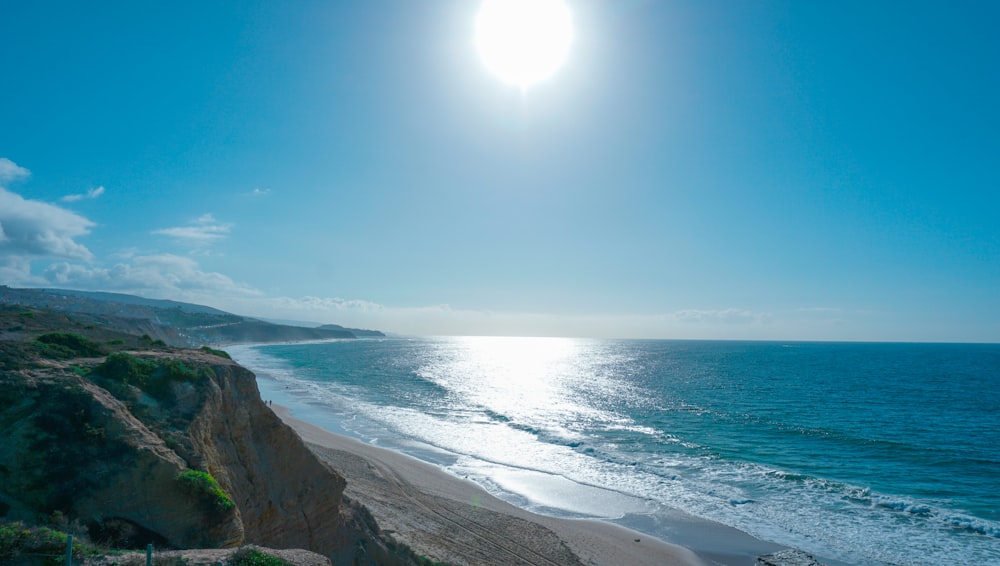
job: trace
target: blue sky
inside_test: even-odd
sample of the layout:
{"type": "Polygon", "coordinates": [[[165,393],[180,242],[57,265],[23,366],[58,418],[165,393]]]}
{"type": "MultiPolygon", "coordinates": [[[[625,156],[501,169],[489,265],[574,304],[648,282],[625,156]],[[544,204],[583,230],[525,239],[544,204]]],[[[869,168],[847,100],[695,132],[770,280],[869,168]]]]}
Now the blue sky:
{"type": "Polygon", "coordinates": [[[555,75],[523,92],[488,73],[474,48],[474,23],[479,3],[472,0],[345,0],[334,2],[4,2],[0,12],[0,284],[114,291],[203,303],[246,315],[343,324],[411,334],[501,334],[669,338],[1000,341],[1000,72],[999,8],[993,2],[801,2],[570,0],[575,38],[568,59],[555,75]]]}

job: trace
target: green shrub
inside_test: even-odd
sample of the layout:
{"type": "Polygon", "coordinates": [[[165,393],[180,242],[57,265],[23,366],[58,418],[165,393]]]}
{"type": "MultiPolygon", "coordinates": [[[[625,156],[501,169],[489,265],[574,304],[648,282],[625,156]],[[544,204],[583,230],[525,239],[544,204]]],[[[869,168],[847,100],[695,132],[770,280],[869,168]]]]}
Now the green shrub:
{"type": "Polygon", "coordinates": [[[171,388],[173,382],[192,383],[206,377],[214,377],[214,372],[209,366],[189,366],[180,360],[170,359],[155,361],[145,360],[124,352],[118,352],[109,355],[105,361],[94,369],[95,374],[116,382],[137,387],[162,402],[171,403],[175,401],[171,388]]]}
{"type": "Polygon", "coordinates": [[[24,401],[31,407],[29,416],[31,427],[21,441],[26,449],[21,451],[21,460],[16,464],[20,472],[14,485],[20,485],[20,498],[33,507],[50,511],[70,509],[80,494],[99,487],[102,476],[95,472],[99,469],[93,462],[98,458],[113,461],[130,448],[114,435],[108,435],[104,427],[104,410],[91,393],[78,384],[68,382],[43,388],[39,391],[25,391],[24,401]]]}
{"type": "MultiPolygon", "coordinates": [[[[65,533],[45,527],[29,527],[20,522],[2,522],[0,526],[0,562],[14,561],[20,554],[41,555],[49,555],[60,558],[65,555],[68,539],[65,533]]],[[[72,552],[74,556],[79,557],[96,553],[96,549],[75,539],[72,552]]]]}
{"type": "Polygon", "coordinates": [[[105,353],[100,345],[78,334],[59,332],[54,332],[37,336],[36,341],[40,343],[43,355],[60,359],[67,357],[89,357],[100,356],[105,353]]]}
{"type": "Polygon", "coordinates": [[[222,513],[227,512],[234,508],[235,504],[229,495],[225,493],[214,477],[210,473],[194,470],[185,470],[176,476],[176,481],[184,491],[198,499],[207,510],[222,513]]]}
{"type": "Polygon", "coordinates": [[[200,376],[197,370],[188,367],[182,361],[170,359],[162,362],[153,373],[161,379],[169,381],[190,382],[196,381],[200,376]]]}
{"type": "Polygon", "coordinates": [[[247,547],[242,547],[230,556],[228,563],[231,566],[292,566],[290,563],[276,556],[270,555],[256,549],[247,547]]]}
{"type": "Polygon", "coordinates": [[[231,356],[226,352],[222,350],[214,349],[210,347],[206,346],[201,346],[200,350],[216,356],[231,360],[231,356]]]}
{"type": "Polygon", "coordinates": [[[6,340],[0,340],[0,371],[12,370],[17,370],[37,366],[37,354],[36,349],[27,344],[6,340]]]}
{"type": "Polygon", "coordinates": [[[170,385],[175,382],[186,383],[193,383],[207,376],[214,376],[214,372],[211,368],[206,366],[190,367],[178,360],[165,360],[155,367],[148,379],[146,389],[149,394],[162,401],[173,402],[170,385]]]}
{"type": "Polygon", "coordinates": [[[103,363],[97,366],[94,370],[96,374],[121,383],[138,387],[144,389],[150,376],[157,366],[154,362],[140,359],[128,353],[118,352],[109,355],[103,363]]]}
{"type": "Polygon", "coordinates": [[[163,438],[165,444],[169,449],[173,450],[177,450],[180,446],[179,441],[171,434],[166,434],[163,438]]]}

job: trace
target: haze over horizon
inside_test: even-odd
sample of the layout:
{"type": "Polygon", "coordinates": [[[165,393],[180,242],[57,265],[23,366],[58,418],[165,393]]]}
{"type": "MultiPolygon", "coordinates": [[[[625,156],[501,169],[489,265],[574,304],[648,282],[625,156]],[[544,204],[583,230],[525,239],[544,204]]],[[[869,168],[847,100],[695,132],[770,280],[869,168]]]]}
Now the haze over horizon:
{"type": "Polygon", "coordinates": [[[1000,104],[1000,16],[997,3],[744,2],[567,0],[573,33],[564,59],[545,77],[498,76],[477,52],[477,0],[337,2],[7,3],[0,8],[0,56],[5,86],[0,91],[0,284],[118,292],[204,304],[246,316],[339,324],[405,334],[563,336],[647,338],[1000,342],[1000,104]]]}

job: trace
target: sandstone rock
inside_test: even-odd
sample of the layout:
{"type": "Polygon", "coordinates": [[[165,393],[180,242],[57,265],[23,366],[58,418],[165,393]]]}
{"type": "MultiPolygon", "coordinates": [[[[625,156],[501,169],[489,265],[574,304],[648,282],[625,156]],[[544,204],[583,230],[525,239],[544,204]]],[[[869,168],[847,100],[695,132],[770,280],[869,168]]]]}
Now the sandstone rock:
{"type": "Polygon", "coordinates": [[[261,401],[254,374],[232,361],[201,351],[137,353],[159,363],[177,359],[189,367],[210,367],[199,380],[171,382],[168,402],[99,378],[82,377],[64,365],[0,374],[0,465],[0,509],[8,509],[9,519],[40,520],[55,511],[90,528],[95,535],[126,532],[133,538],[175,548],[230,547],[251,543],[273,548],[299,548],[320,553],[338,563],[375,564],[409,564],[412,560],[389,551],[368,511],[344,498],[345,480],[306,448],[302,440],[261,401]],[[185,469],[203,470],[211,474],[236,505],[225,512],[210,508],[182,488],[175,478],[185,469]]]}

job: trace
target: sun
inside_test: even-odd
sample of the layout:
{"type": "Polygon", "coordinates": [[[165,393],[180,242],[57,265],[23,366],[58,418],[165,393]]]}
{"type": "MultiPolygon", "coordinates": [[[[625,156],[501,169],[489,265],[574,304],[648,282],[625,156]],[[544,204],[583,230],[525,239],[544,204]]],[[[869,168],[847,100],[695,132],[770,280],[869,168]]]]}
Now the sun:
{"type": "Polygon", "coordinates": [[[482,5],[476,19],[476,45],[487,68],[504,82],[524,89],[550,76],[560,67],[567,57],[573,38],[572,21],[568,7],[560,0],[485,0],[482,5]]]}

